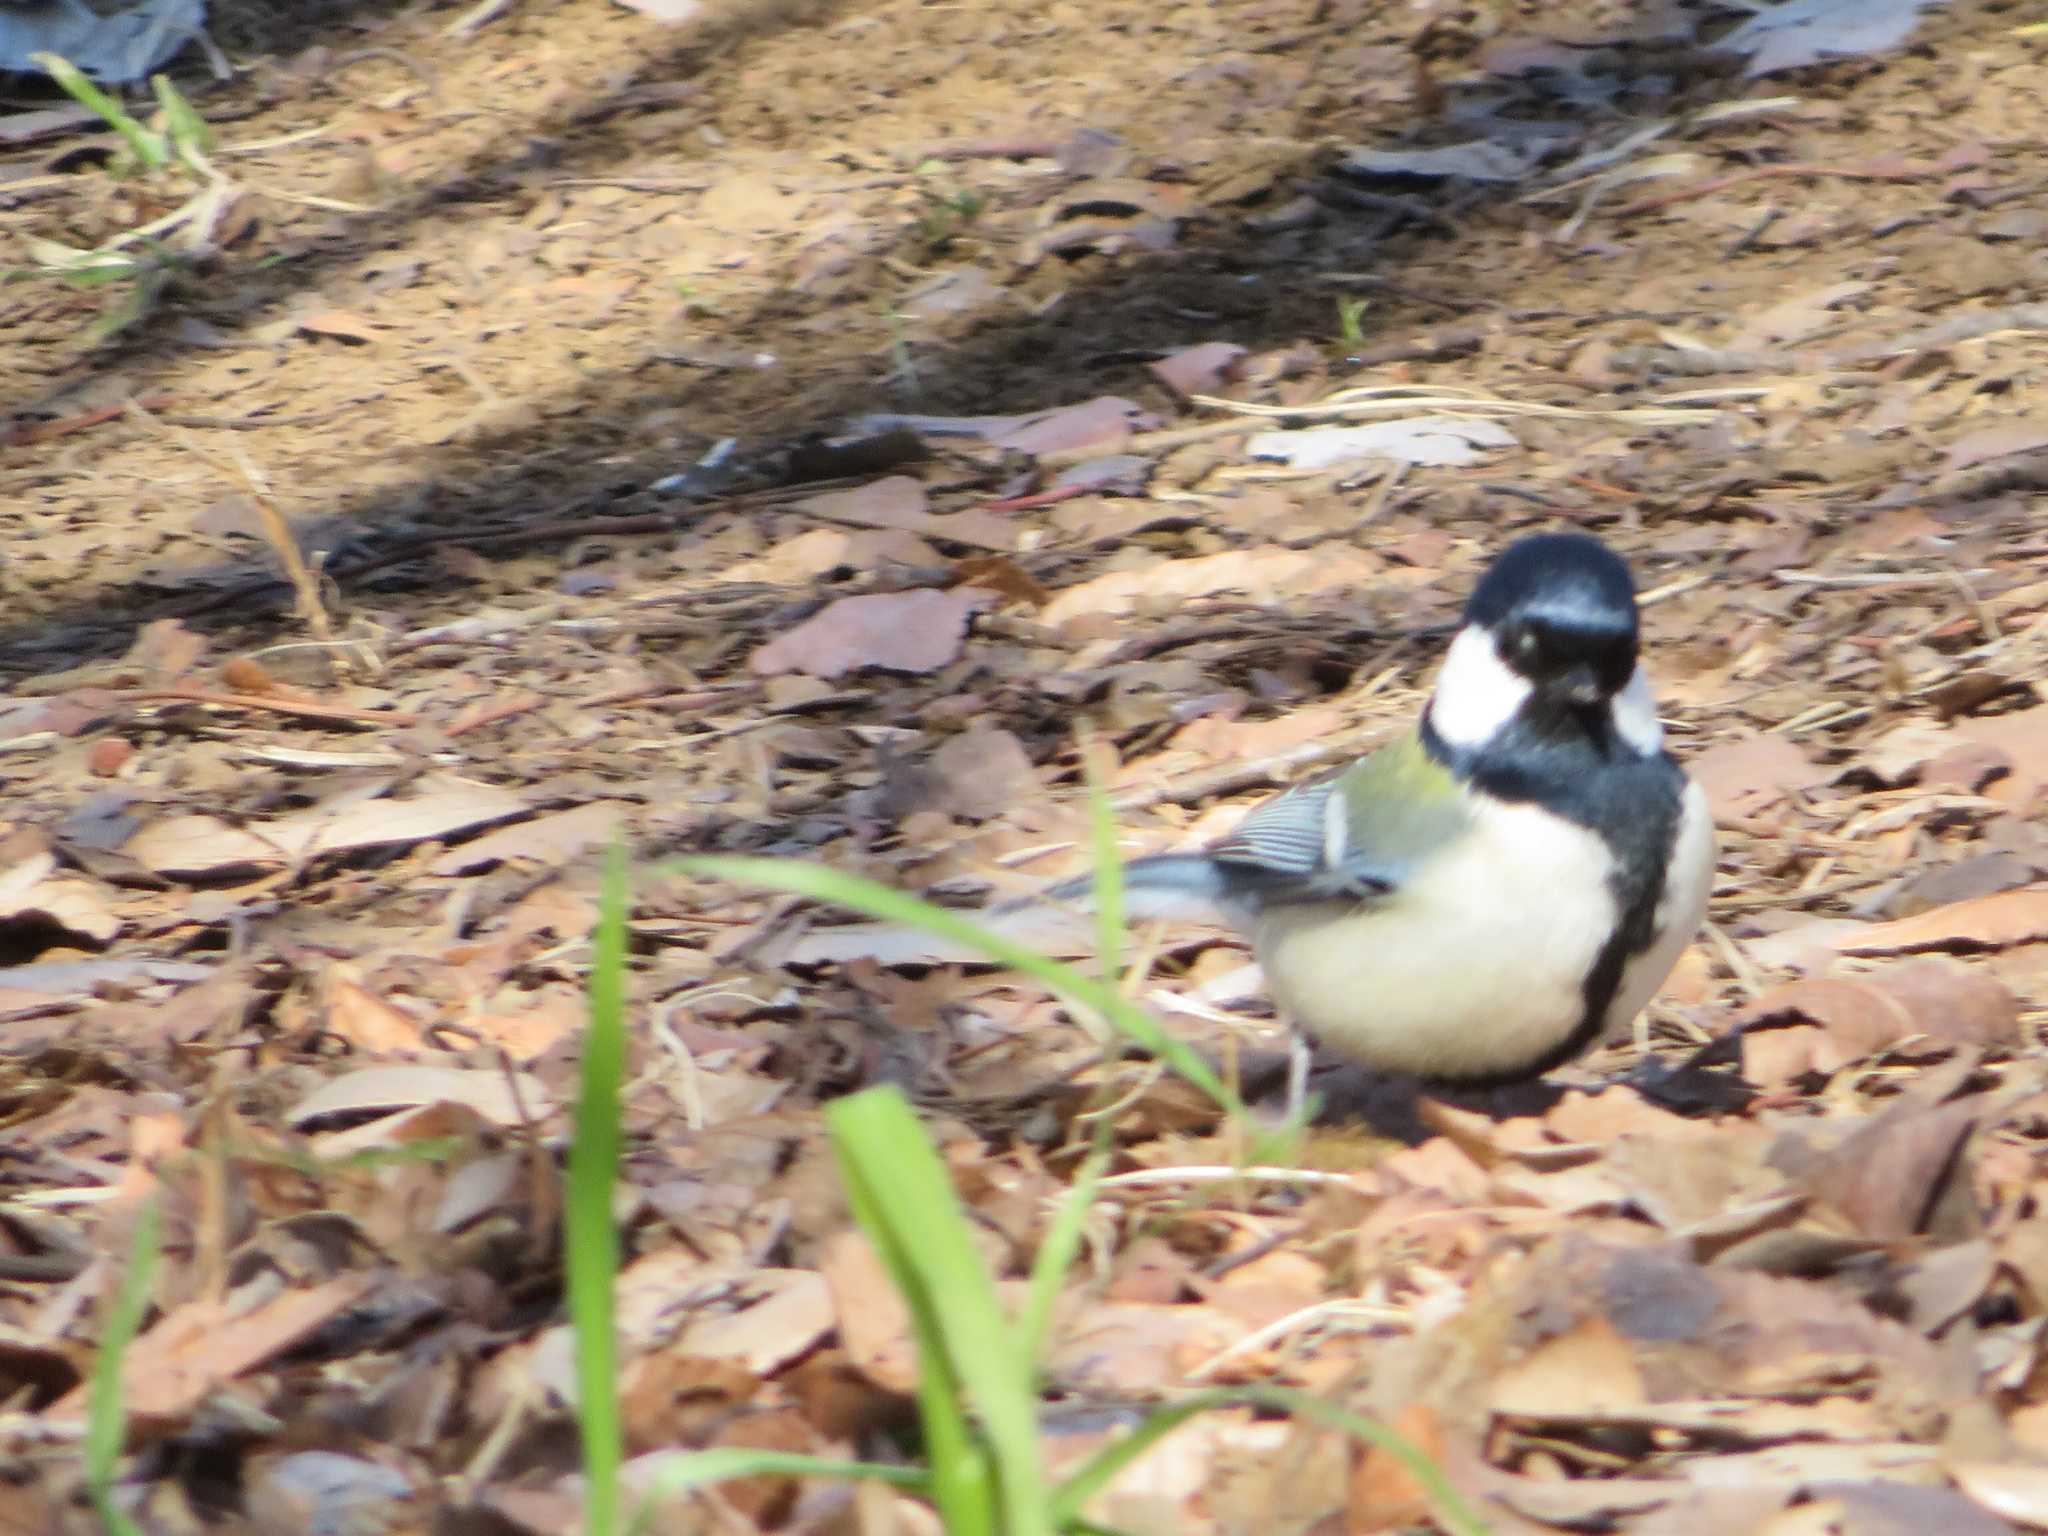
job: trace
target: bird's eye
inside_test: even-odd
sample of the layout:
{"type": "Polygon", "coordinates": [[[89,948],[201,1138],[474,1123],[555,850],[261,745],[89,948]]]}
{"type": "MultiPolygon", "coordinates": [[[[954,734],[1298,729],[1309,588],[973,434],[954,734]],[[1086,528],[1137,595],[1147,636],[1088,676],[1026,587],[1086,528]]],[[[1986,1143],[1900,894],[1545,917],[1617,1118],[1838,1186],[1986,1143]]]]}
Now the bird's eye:
{"type": "Polygon", "coordinates": [[[1543,649],[1541,638],[1534,628],[1526,625],[1517,625],[1506,637],[1508,654],[1512,660],[1525,665],[1536,663],[1543,649]]]}

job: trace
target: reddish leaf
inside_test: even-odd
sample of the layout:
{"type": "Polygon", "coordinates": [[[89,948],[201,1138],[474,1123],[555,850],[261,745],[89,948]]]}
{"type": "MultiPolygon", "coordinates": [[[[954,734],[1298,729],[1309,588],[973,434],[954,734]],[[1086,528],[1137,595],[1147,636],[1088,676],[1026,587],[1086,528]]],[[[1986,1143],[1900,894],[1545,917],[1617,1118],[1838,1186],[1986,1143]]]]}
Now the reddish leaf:
{"type": "Polygon", "coordinates": [[[970,615],[993,604],[995,595],[982,589],[963,587],[945,591],[920,589],[843,598],[832,603],[795,628],[760,647],[749,660],[755,674],[770,675],[794,671],[829,678],[870,665],[905,672],[926,672],[954,660],[960,653],[970,615]]]}
{"type": "Polygon", "coordinates": [[[1939,907],[1908,917],[1822,936],[1817,942],[1844,954],[1859,955],[1903,954],[1915,951],[1997,949],[2048,937],[2048,888],[2035,886],[1939,907]]]}
{"type": "Polygon", "coordinates": [[[1721,744],[1689,760],[1688,771],[1706,793],[1718,818],[1750,818],[1784,799],[1790,793],[1810,788],[1833,778],[1833,772],[1812,763],[1792,740],[1782,735],[1762,734],[1721,744]]]}

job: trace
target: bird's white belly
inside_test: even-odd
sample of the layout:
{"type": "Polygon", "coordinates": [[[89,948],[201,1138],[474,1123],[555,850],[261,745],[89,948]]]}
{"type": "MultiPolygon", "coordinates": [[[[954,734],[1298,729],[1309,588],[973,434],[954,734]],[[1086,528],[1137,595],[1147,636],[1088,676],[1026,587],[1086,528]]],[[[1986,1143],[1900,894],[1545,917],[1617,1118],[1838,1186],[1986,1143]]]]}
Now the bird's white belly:
{"type": "MultiPolygon", "coordinates": [[[[1274,999],[1326,1044],[1376,1069],[1426,1075],[1483,1076],[1523,1069],[1556,1047],[1582,1023],[1586,1006],[1583,983],[1618,919],[1608,880],[1612,860],[1598,835],[1530,806],[1474,800],[1474,830],[1382,902],[1333,923],[1330,908],[1269,908],[1259,923],[1255,941],[1274,999]]],[[[1654,991],[1683,944],[1672,948],[1647,988],[1654,991]]]]}

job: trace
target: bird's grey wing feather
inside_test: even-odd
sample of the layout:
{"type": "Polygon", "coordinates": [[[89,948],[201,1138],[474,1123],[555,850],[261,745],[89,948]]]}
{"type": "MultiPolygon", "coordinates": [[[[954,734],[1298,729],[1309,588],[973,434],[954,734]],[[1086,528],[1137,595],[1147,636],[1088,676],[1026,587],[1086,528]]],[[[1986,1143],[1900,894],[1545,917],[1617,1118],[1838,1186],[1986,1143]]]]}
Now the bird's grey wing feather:
{"type": "Polygon", "coordinates": [[[1383,898],[1397,890],[1419,864],[1460,835],[1467,825],[1468,805],[1452,776],[1412,733],[1380,747],[1365,758],[1302,783],[1253,811],[1235,832],[1209,851],[1240,903],[1255,905],[1383,898]]]}
{"type": "Polygon", "coordinates": [[[1328,839],[1329,800],[1336,780],[1334,775],[1303,782],[1254,808],[1232,833],[1209,847],[1211,857],[1230,864],[1253,867],[1280,875],[1308,876],[1324,865],[1328,839]]]}
{"type": "Polygon", "coordinates": [[[1333,805],[1344,769],[1303,782],[1255,809],[1235,831],[1211,847],[1209,854],[1225,872],[1226,882],[1245,898],[1263,904],[1372,898],[1390,892],[1396,883],[1394,870],[1376,866],[1371,850],[1351,849],[1341,805],[1333,805]]]}

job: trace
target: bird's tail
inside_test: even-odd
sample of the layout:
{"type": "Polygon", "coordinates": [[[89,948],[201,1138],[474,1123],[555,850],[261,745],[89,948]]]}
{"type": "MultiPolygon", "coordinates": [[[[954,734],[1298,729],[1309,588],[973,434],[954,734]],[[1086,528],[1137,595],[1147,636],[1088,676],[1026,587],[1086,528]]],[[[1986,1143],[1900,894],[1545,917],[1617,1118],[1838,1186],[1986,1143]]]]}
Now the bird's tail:
{"type": "MultiPolygon", "coordinates": [[[[1149,856],[1127,863],[1122,870],[1126,915],[1135,920],[1175,919],[1209,921],[1229,917],[1223,873],[1214,860],[1201,852],[1149,856]]],[[[1092,905],[1095,888],[1094,876],[1085,875],[1056,884],[1043,893],[1046,900],[1092,905]]]]}

